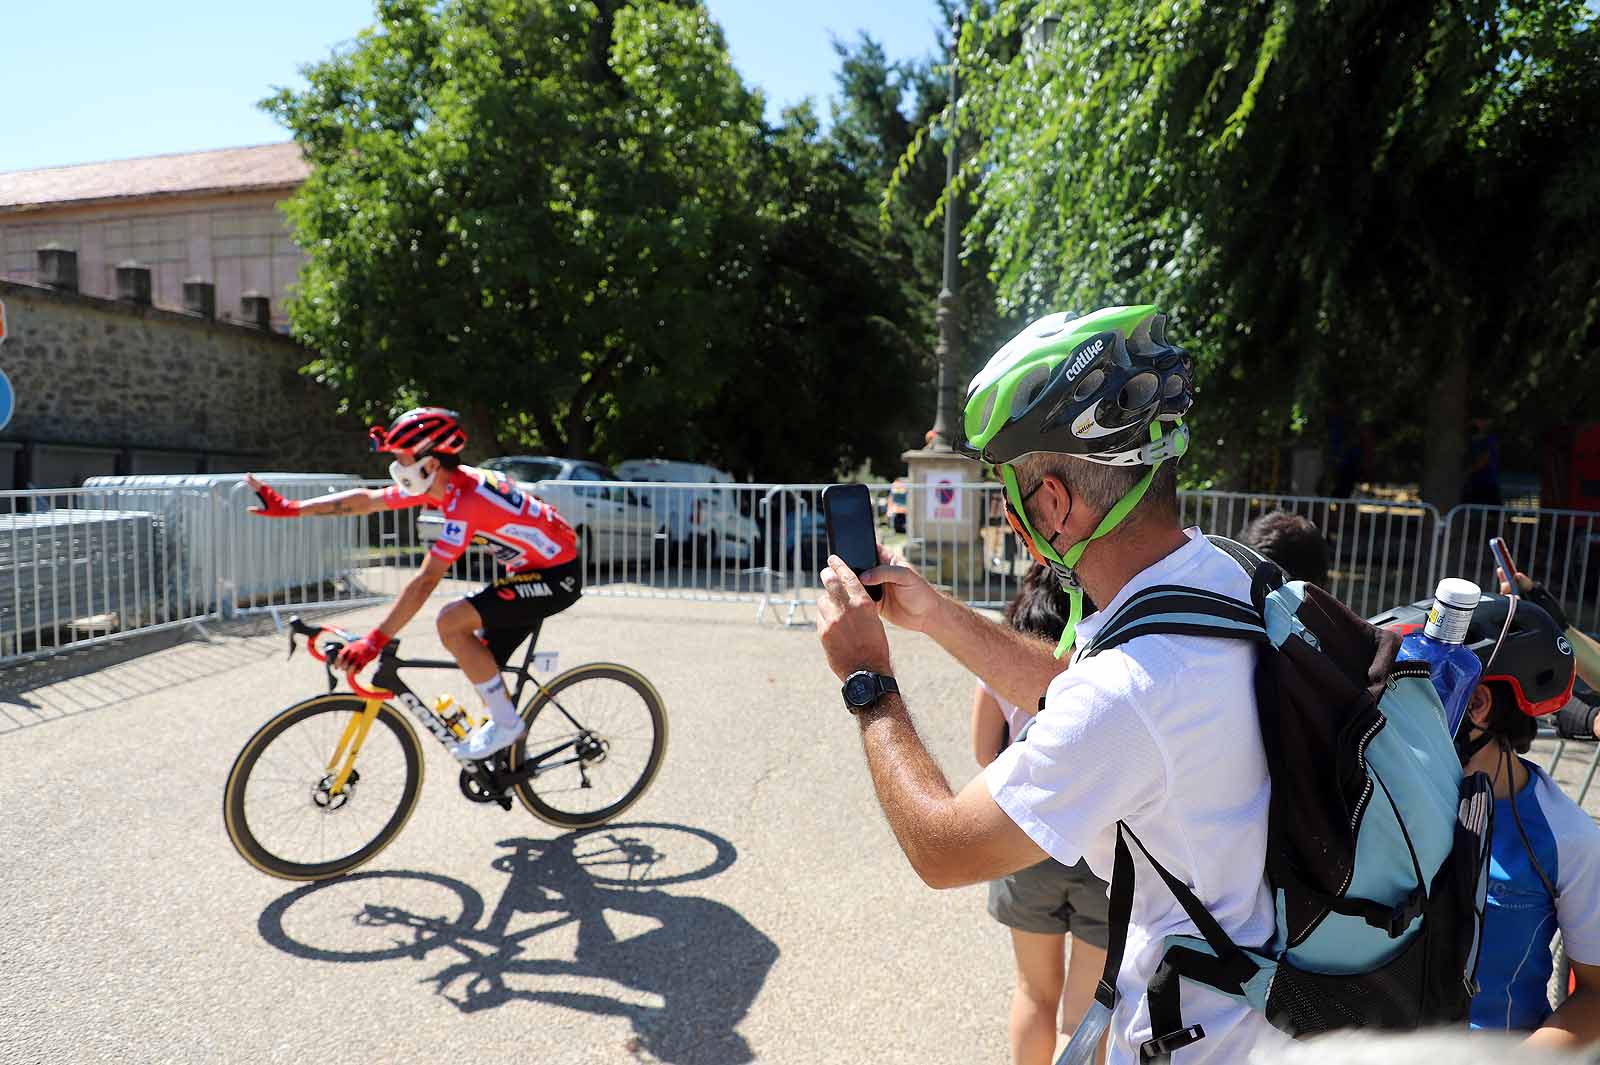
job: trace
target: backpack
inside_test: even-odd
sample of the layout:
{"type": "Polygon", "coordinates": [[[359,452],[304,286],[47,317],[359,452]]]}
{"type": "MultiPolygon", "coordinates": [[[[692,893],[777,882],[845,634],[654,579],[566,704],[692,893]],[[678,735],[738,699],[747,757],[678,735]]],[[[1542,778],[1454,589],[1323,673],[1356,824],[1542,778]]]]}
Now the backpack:
{"type": "MultiPolygon", "coordinates": [[[[1487,775],[1464,776],[1426,663],[1395,661],[1400,638],[1366,623],[1318,586],[1286,580],[1279,567],[1232,540],[1210,537],[1251,576],[1251,604],[1203,590],[1166,585],[1141,590],[1108,620],[1081,654],[1087,658],[1146,634],[1178,634],[1248,640],[1259,645],[1254,684],[1271,785],[1265,871],[1276,902],[1276,933],[1269,944],[1236,945],[1185,884],[1158,863],[1124,822],[1119,821],[1109,905],[1110,936],[1106,966],[1095,997],[1106,1018],[1117,1003],[1116,979],[1124,953],[1134,891],[1133,841],[1199,931],[1200,937],[1170,936],[1147,991],[1152,1037],[1140,1047],[1141,1063],[1166,1063],[1176,1051],[1205,1037],[1202,1025],[1184,1026],[1179,1003],[1179,982],[1190,980],[1251,1005],[1276,1027],[1297,1038],[1351,1026],[1404,1030],[1465,1021],[1473,994],[1485,903],[1493,798],[1487,775]]],[[[1074,1041],[1060,1061],[1074,1060],[1074,1041]]]]}

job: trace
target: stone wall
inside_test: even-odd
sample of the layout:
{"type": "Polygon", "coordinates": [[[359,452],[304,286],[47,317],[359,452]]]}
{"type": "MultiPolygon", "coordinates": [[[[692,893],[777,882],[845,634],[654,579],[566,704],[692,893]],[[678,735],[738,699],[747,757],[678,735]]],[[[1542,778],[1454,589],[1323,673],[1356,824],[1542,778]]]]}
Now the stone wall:
{"type": "Polygon", "coordinates": [[[101,456],[89,464],[95,472],[220,472],[254,469],[327,472],[331,470],[382,474],[364,454],[363,424],[335,416],[334,396],[297,372],[311,354],[284,335],[164,310],[0,280],[0,300],[5,303],[10,334],[0,349],[0,363],[16,392],[14,417],[0,433],[0,465],[15,454],[15,486],[52,487],[77,469],[57,459],[73,451],[101,456]]]}

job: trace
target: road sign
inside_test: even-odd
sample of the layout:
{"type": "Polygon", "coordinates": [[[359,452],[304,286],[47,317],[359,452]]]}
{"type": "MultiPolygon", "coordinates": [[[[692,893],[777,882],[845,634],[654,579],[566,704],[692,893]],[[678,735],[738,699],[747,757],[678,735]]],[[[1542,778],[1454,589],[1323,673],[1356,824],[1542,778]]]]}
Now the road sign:
{"type": "Polygon", "coordinates": [[[929,485],[927,508],[927,516],[934,521],[960,520],[962,516],[962,504],[960,486],[965,472],[958,469],[932,470],[928,473],[929,485]]]}

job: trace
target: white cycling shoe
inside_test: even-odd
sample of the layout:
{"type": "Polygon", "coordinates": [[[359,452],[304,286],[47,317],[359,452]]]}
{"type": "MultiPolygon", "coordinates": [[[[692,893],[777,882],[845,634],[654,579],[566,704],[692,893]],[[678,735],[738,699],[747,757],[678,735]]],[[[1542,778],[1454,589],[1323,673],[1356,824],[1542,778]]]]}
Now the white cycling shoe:
{"type": "Polygon", "coordinates": [[[476,761],[486,759],[512,745],[526,733],[526,724],[519,718],[514,725],[500,724],[491,719],[477,726],[466,739],[452,747],[452,753],[458,757],[476,761]]]}

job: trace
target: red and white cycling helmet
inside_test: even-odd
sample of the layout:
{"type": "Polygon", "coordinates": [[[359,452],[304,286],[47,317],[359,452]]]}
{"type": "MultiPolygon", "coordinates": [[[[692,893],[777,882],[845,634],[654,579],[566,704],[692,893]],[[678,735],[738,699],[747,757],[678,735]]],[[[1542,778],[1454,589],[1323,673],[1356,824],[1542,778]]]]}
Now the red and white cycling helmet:
{"type": "Polygon", "coordinates": [[[388,427],[374,426],[368,431],[373,451],[385,452],[412,451],[418,459],[431,454],[459,454],[467,443],[467,435],[461,426],[457,412],[437,407],[420,407],[408,411],[397,417],[388,427]]]}

